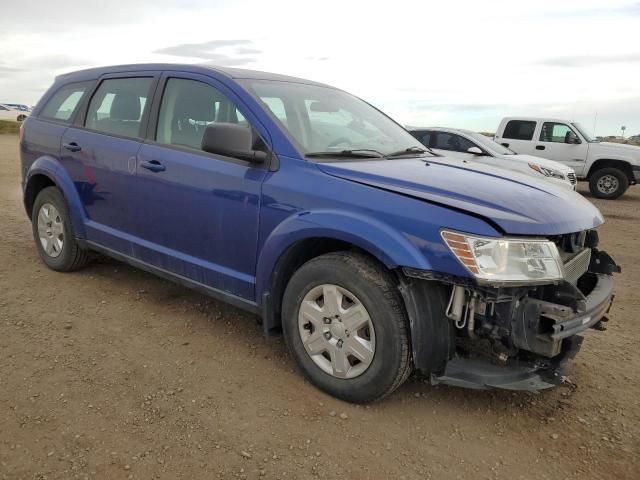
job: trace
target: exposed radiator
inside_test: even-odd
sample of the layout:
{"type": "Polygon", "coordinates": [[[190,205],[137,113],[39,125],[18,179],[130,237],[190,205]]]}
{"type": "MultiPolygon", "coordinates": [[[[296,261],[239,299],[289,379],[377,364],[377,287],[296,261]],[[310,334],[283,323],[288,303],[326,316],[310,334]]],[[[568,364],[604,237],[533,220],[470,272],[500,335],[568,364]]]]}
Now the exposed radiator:
{"type": "Polygon", "coordinates": [[[590,263],[591,249],[586,248],[579,253],[564,264],[564,277],[566,281],[575,285],[580,277],[587,272],[590,263]]]}

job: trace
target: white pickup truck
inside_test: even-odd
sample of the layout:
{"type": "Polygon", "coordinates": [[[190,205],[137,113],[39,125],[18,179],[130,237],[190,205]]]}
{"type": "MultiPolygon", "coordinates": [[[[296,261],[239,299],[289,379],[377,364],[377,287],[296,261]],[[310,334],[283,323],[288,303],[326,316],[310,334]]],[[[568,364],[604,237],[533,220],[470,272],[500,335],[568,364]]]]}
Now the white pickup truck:
{"type": "Polygon", "coordinates": [[[520,154],[528,154],[546,158],[560,162],[572,168],[578,177],[589,181],[590,190],[594,196],[607,199],[615,199],[622,195],[629,186],[640,182],[640,147],[615,143],[600,142],[592,138],[579,123],[561,119],[520,117],[509,117],[502,120],[494,138],[496,142],[520,154]]]}

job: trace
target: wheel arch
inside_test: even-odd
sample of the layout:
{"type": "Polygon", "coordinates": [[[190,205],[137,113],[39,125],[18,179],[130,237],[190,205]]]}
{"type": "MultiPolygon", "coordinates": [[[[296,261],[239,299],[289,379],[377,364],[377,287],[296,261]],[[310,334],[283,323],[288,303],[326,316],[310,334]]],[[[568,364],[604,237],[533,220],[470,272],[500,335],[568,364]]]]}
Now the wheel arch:
{"type": "Polygon", "coordinates": [[[53,186],[59,189],[66,201],[75,233],[78,238],[85,238],[85,216],[81,201],[74,184],[70,177],[56,159],[49,157],[41,157],[33,163],[25,176],[24,185],[23,203],[28,216],[31,220],[33,205],[37,196],[42,189],[53,186]]]}
{"type": "Polygon", "coordinates": [[[591,166],[587,175],[587,179],[590,180],[593,174],[597,171],[604,168],[615,168],[620,170],[624,172],[630,182],[635,182],[635,181],[631,164],[625,160],[606,158],[602,158],[593,162],[591,166]]]}
{"type": "Polygon", "coordinates": [[[297,215],[286,220],[275,229],[265,242],[258,260],[256,280],[256,296],[261,307],[265,331],[268,334],[279,330],[281,323],[280,317],[282,298],[289,278],[302,264],[322,254],[343,250],[355,250],[374,258],[388,269],[392,270],[402,266],[407,266],[428,270],[430,266],[428,261],[409,240],[388,226],[377,220],[343,212],[332,212],[324,211],[297,215]]]}

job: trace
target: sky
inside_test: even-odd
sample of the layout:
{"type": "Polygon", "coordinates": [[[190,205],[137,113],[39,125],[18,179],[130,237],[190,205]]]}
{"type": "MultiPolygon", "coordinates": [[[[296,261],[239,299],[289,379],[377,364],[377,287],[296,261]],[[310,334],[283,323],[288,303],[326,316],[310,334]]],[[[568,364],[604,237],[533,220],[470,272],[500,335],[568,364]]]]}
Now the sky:
{"type": "Polygon", "coordinates": [[[619,135],[624,124],[628,135],[640,134],[640,2],[636,0],[539,0],[431,1],[325,0],[316,3],[297,0],[152,0],[0,0],[0,102],[35,104],[58,74],[93,66],[148,62],[189,63],[229,66],[281,73],[315,80],[339,87],[367,100],[404,125],[458,127],[493,133],[502,117],[514,115],[547,116],[579,121],[591,132],[600,135],[619,135]]]}

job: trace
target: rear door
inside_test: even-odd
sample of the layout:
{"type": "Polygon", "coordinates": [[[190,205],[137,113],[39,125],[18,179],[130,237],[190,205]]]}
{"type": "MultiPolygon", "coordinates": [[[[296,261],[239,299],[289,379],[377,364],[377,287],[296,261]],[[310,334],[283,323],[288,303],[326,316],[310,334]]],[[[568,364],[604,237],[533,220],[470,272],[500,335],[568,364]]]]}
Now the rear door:
{"type": "MultiPolygon", "coordinates": [[[[207,76],[173,72],[164,76],[154,106],[153,122],[150,126],[147,141],[138,153],[136,194],[131,210],[135,226],[136,245],[134,253],[137,258],[147,263],[205,285],[245,299],[253,300],[262,181],[268,173],[268,166],[202,151],[201,142],[206,125],[213,122],[243,123],[258,128],[257,120],[226,86],[207,76]]],[[[255,134],[255,147],[267,150],[265,130],[262,135],[255,134]]]]}
{"type": "Polygon", "coordinates": [[[535,155],[560,162],[574,169],[577,175],[582,175],[585,168],[585,163],[588,151],[588,144],[581,140],[580,144],[567,143],[568,137],[573,133],[580,139],[581,137],[568,124],[556,122],[543,122],[540,130],[538,134],[538,140],[535,147],[535,155]]]}
{"type": "Polygon", "coordinates": [[[534,136],[538,127],[536,120],[508,120],[501,137],[496,136],[495,141],[519,154],[528,154],[535,155],[535,151],[534,136]]]}
{"type": "Polygon", "coordinates": [[[142,144],[141,138],[146,127],[149,107],[147,100],[152,96],[159,74],[146,72],[129,75],[108,75],[102,78],[93,93],[83,114],[65,132],[62,139],[61,156],[66,169],[70,173],[78,191],[87,215],[87,239],[108,248],[124,253],[130,252],[130,234],[133,228],[131,213],[132,192],[135,188],[136,156],[142,144]]]}

